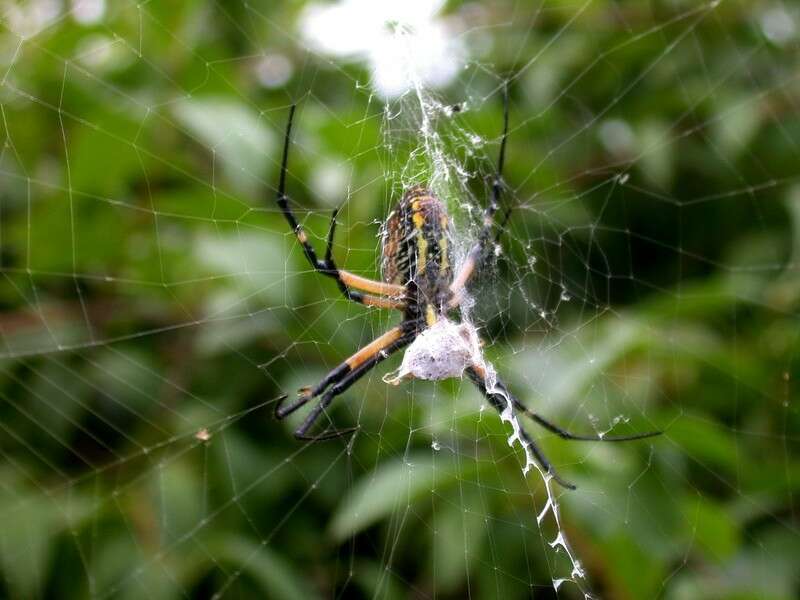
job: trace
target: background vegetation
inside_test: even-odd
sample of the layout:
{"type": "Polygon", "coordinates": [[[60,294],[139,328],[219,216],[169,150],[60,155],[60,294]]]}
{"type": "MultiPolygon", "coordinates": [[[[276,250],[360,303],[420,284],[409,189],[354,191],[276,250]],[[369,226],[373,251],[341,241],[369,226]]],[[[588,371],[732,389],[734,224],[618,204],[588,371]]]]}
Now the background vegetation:
{"type": "MultiPolygon", "coordinates": [[[[305,2],[112,2],[98,19],[84,5],[47,1],[3,4],[0,82],[0,244],[0,597],[246,597],[513,598],[554,596],[551,580],[570,572],[549,545],[555,533],[535,520],[545,501],[538,477],[521,478],[519,454],[506,446],[507,431],[466,382],[386,387],[379,372],[347,393],[332,416],[338,425],[361,424],[353,444],[299,445],[270,414],[277,396],[309,384],[396,318],[340,301],[334,286],[311,273],[271,203],[287,107],[302,100],[291,170],[292,197],[314,236],[324,236],[329,210],[349,190],[336,256],[356,273],[376,274],[377,228],[401,187],[405,148],[415,135],[386,118],[362,61],[339,62],[309,50],[297,33],[305,2]]],[[[661,439],[625,445],[570,444],[535,431],[553,462],[580,488],[561,497],[564,525],[598,595],[609,598],[797,598],[800,548],[797,519],[800,349],[800,246],[798,13],[791,2],[731,1],[594,2],[447,3],[441,15],[457,25],[476,62],[439,95],[445,103],[467,102],[467,110],[442,125],[444,132],[474,132],[488,143],[467,165],[484,176],[491,171],[500,124],[499,83],[511,74],[512,131],[506,175],[517,208],[497,263],[475,290],[489,357],[525,402],[575,431],[607,430],[623,414],[615,434],[663,427],[661,439]]],[[[466,199],[482,202],[486,186],[479,175],[466,199]]],[[[574,586],[563,585],[562,596],[577,597],[574,586]]]]}

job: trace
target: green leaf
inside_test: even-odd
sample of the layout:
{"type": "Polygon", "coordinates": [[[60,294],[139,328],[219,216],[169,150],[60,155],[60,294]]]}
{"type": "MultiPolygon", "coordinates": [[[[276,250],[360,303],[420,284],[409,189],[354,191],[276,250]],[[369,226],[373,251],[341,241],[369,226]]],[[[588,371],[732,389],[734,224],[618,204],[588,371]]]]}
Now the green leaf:
{"type": "Polygon", "coordinates": [[[275,148],[274,140],[270,130],[253,110],[239,102],[221,97],[187,99],[177,103],[174,109],[176,116],[189,130],[213,155],[213,160],[222,164],[228,178],[241,192],[253,192],[260,187],[260,180],[275,148]]]}
{"type": "Polygon", "coordinates": [[[737,93],[730,95],[723,94],[717,95],[716,118],[711,121],[712,138],[715,146],[719,148],[722,155],[727,156],[733,156],[746,151],[761,125],[762,113],[753,102],[750,95],[737,93]]]}
{"type": "Polygon", "coordinates": [[[398,511],[402,512],[416,500],[429,497],[434,489],[439,490],[467,477],[477,469],[476,463],[453,465],[446,459],[437,458],[427,454],[417,453],[401,461],[387,462],[378,466],[376,470],[362,477],[344,497],[335,511],[328,530],[335,540],[341,542],[398,511]]]}
{"type": "Polygon", "coordinates": [[[231,305],[226,311],[224,306],[216,307],[216,316],[229,312],[234,314],[243,312],[246,300],[251,296],[274,305],[282,305],[293,300],[294,287],[291,279],[286,277],[286,257],[280,239],[276,236],[265,235],[260,232],[241,232],[236,234],[200,235],[196,238],[194,246],[194,256],[215,276],[227,276],[227,282],[239,296],[237,305],[231,305]]]}
{"type": "Polygon", "coordinates": [[[284,324],[269,310],[277,306],[294,305],[295,301],[294,279],[286,277],[286,257],[280,240],[276,237],[254,232],[243,232],[236,234],[200,235],[195,239],[194,254],[206,272],[219,279],[222,286],[214,293],[207,296],[205,309],[210,318],[199,333],[198,348],[206,356],[228,351],[233,347],[239,347],[269,333],[283,331],[284,324]]]}
{"type": "Polygon", "coordinates": [[[686,523],[691,524],[691,535],[694,535],[698,545],[706,554],[709,562],[721,562],[732,557],[739,547],[740,538],[737,524],[728,510],[724,507],[706,498],[698,498],[692,499],[690,495],[684,505],[684,515],[686,523]]]}
{"type": "Polygon", "coordinates": [[[437,583],[437,589],[444,593],[455,592],[464,581],[481,555],[481,550],[486,538],[487,528],[483,513],[486,509],[481,504],[481,498],[465,489],[460,496],[442,504],[436,511],[433,527],[432,558],[430,568],[432,576],[437,583]]]}
{"type": "Polygon", "coordinates": [[[639,140],[639,150],[642,154],[641,159],[641,168],[648,179],[662,189],[668,189],[672,181],[675,168],[675,161],[674,157],[675,145],[664,141],[670,139],[669,127],[661,120],[651,120],[646,122],[640,127],[639,140]]]}
{"type": "Polygon", "coordinates": [[[688,414],[684,414],[671,423],[666,434],[671,442],[677,444],[689,459],[697,463],[707,476],[714,478],[719,476],[717,469],[722,468],[730,474],[738,473],[738,469],[746,470],[742,464],[743,458],[737,451],[735,438],[728,432],[723,430],[712,422],[688,414]]]}
{"type": "Polygon", "coordinates": [[[278,554],[265,545],[257,543],[242,537],[229,537],[220,542],[210,544],[218,560],[235,565],[238,569],[247,573],[261,588],[266,598],[293,600],[300,598],[307,599],[318,598],[319,594],[313,588],[307,573],[301,573],[278,554]]]}
{"type": "Polygon", "coordinates": [[[6,582],[15,597],[23,598],[40,597],[47,577],[51,552],[58,536],[67,529],[75,527],[92,513],[95,507],[92,501],[73,491],[67,495],[56,495],[48,497],[25,490],[16,491],[4,485],[0,501],[0,562],[6,582]]]}
{"type": "Polygon", "coordinates": [[[627,317],[616,316],[606,321],[599,334],[592,329],[593,341],[577,340],[574,346],[561,345],[557,352],[534,350],[526,351],[514,356],[513,364],[515,372],[541,373],[541,380],[537,382],[537,395],[556,405],[575,402],[592,381],[606,373],[613,364],[620,359],[646,337],[645,331],[633,320],[627,317]]]}
{"type": "Polygon", "coordinates": [[[180,539],[201,522],[205,491],[199,478],[203,476],[194,466],[183,461],[169,461],[165,466],[153,471],[152,483],[152,504],[160,510],[158,520],[163,545],[168,547],[180,539]]]}
{"type": "Polygon", "coordinates": [[[355,566],[353,570],[353,577],[356,582],[362,589],[367,597],[377,600],[404,600],[407,596],[407,592],[404,588],[383,565],[373,562],[362,562],[355,566]]]}

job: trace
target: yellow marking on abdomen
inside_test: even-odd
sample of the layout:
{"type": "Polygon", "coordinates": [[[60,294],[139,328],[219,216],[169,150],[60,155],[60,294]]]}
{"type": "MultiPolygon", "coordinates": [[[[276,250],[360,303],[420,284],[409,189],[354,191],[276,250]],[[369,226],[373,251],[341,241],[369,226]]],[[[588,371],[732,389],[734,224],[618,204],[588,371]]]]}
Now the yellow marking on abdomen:
{"type": "Polygon", "coordinates": [[[434,325],[437,321],[437,316],[431,304],[427,304],[426,309],[426,322],[429,327],[434,325]]]}
{"type": "Polygon", "coordinates": [[[448,246],[448,241],[445,235],[440,240],[439,244],[440,248],[441,261],[440,266],[440,274],[446,273],[449,269],[448,246]]]}
{"type": "Polygon", "coordinates": [[[417,239],[418,248],[417,267],[417,272],[422,273],[426,270],[427,260],[427,256],[428,242],[424,237],[420,235],[417,239]]]}

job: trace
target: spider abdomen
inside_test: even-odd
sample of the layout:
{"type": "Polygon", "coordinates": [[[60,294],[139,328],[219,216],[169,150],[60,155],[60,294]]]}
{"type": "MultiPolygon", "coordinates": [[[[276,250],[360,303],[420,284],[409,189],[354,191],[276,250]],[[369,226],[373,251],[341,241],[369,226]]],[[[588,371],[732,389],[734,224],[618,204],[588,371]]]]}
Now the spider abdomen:
{"type": "Polygon", "coordinates": [[[387,219],[382,232],[382,271],[384,280],[389,283],[407,286],[410,305],[435,307],[436,313],[440,312],[450,297],[450,284],[452,280],[452,268],[449,243],[449,219],[445,206],[427,187],[418,185],[408,189],[387,219]]]}

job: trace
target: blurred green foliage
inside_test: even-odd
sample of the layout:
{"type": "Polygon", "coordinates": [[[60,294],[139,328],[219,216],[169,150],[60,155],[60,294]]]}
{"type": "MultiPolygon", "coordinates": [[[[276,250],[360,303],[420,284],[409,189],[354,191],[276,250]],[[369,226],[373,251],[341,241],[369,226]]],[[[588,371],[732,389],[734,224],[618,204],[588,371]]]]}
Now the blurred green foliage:
{"type": "MultiPolygon", "coordinates": [[[[363,427],[352,444],[299,445],[270,414],[277,396],[313,382],[397,318],[343,302],[330,282],[314,277],[272,202],[287,107],[301,101],[289,180],[293,200],[318,245],[325,234],[329,209],[347,194],[336,249],[340,263],[361,274],[377,274],[377,227],[396,196],[415,138],[385,115],[361,62],[338,63],[309,51],[297,32],[305,2],[110,2],[97,22],[77,21],[58,0],[5,4],[1,31],[0,273],[0,596],[14,598],[342,597],[553,598],[552,580],[570,571],[548,544],[556,533],[536,523],[545,498],[537,476],[521,477],[519,454],[506,445],[507,430],[467,383],[384,385],[377,374],[350,390],[332,413],[337,424],[363,427]],[[277,55],[293,66],[284,84],[265,86],[258,76],[263,58],[277,55]]],[[[574,431],[607,430],[624,416],[615,434],[663,427],[662,439],[624,445],[572,444],[535,432],[551,459],[580,489],[561,496],[564,526],[597,594],[609,598],[788,600],[800,594],[800,538],[795,495],[800,485],[800,419],[794,382],[800,374],[800,244],[798,11],[790,2],[751,0],[749,1],[448,2],[442,15],[458,23],[475,62],[439,96],[445,103],[467,103],[442,130],[475,132],[490,143],[466,165],[481,175],[491,172],[501,120],[499,84],[510,75],[512,126],[505,176],[516,208],[498,261],[477,283],[477,310],[488,356],[523,401],[574,431]]],[[[477,176],[465,201],[485,199],[485,182],[477,176]]],[[[412,110],[395,101],[388,112],[412,110]]],[[[579,597],[567,583],[561,595],[579,597]]]]}

